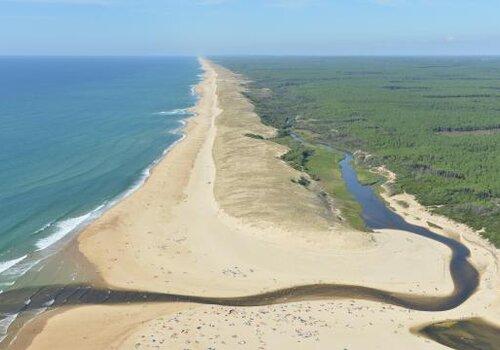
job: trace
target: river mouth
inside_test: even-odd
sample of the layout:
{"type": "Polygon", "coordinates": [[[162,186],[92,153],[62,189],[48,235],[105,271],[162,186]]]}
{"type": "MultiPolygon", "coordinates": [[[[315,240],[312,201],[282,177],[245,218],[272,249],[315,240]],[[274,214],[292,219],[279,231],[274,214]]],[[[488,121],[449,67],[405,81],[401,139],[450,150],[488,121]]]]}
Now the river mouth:
{"type": "Polygon", "coordinates": [[[450,272],[454,285],[454,291],[448,296],[427,296],[394,292],[354,285],[330,284],[315,284],[295,286],[259,294],[234,297],[203,296],[116,289],[97,287],[87,284],[48,285],[15,289],[0,294],[0,321],[19,314],[71,305],[110,305],[136,303],[187,302],[202,304],[214,304],[226,306],[259,306],[302,301],[342,299],[346,298],[370,300],[398,306],[409,309],[425,311],[443,311],[452,309],[460,305],[474,293],[479,283],[479,273],[469,261],[470,251],[466,246],[459,242],[435,233],[425,228],[407,223],[403,218],[389,209],[370,186],[364,186],[360,184],[352,164],[352,156],[347,155],[340,163],[343,177],[348,189],[362,207],[362,216],[367,227],[371,229],[387,228],[400,230],[436,241],[447,246],[453,252],[450,264],[450,272]]]}

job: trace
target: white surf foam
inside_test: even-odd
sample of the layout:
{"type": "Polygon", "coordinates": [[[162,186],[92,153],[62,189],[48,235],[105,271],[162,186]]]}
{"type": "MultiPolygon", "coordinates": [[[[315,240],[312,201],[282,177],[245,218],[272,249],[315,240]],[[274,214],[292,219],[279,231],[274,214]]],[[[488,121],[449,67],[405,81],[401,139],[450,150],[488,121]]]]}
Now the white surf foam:
{"type": "Polygon", "coordinates": [[[32,259],[28,258],[10,267],[6,270],[3,272],[2,276],[4,276],[8,278],[14,278],[16,279],[23,275],[32,268],[36,265],[37,265],[40,260],[41,259],[32,259]]]}
{"type": "Polygon", "coordinates": [[[12,324],[19,314],[15,313],[17,314],[4,314],[0,315],[0,343],[6,337],[9,326],[12,324]]]}
{"type": "MultiPolygon", "coordinates": [[[[171,144],[163,151],[161,156],[152,163],[152,164],[142,171],[141,177],[126,191],[112,200],[101,205],[95,209],[79,217],[69,218],[54,224],[47,224],[44,228],[55,225],[56,229],[54,233],[37,241],[36,245],[38,249],[35,251],[40,251],[48,248],[62,239],[72,232],[84,225],[89,223],[101,215],[105,211],[133,193],[142,186],[150,175],[152,168],[157,165],[170,150],[172,148],[186,136],[182,135],[179,139],[171,144]]],[[[17,273],[23,273],[25,272],[17,271],[17,273]]],[[[7,266],[6,269],[8,269],[12,266],[7,266]]]]}
{"type": "Polygon", "coordinates": [[[161,111],[154,114],[159,115],[169,115],[167,116],[176,115],[187,115],[191,114],[190,109],[188,108],[181,108],[179,109],[175,109],[168,111],[161,111]]]}
{"type": "Polygon", "coordinates": [[[55,224],[56,228],[55,232],[47,237],[41,239],[36,243],[37,251],[43,250],[51,246],[55,243],[59,241],[67,235],[89,220],[95,217],[98,213],[105,205],[102,205],[90,212],[78,217],[66,219],[55,224]]]}
{"type": "Polygon", "coordinates": [[[0,274],[5,271],[11,268],[23,260],[28,256],[26,255],[23,256],[15,259],[14,259],[2,262],[0,262],[0,274]]]}
{"type": "Polygon", "coordinates": [[[48,223],[33,233],[36,234],[43,231],[51,226],[53,226],[51,225],[55,222],[53,221],[52,221],[48,223]]]}

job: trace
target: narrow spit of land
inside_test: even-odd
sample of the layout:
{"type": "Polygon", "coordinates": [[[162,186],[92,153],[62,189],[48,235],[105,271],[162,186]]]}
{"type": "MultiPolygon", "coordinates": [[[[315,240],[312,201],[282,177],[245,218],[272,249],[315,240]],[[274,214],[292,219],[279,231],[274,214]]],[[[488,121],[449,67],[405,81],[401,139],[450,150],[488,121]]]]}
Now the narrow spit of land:
{"type": "Polygon", "coordinates": [[[95,289],[123,290],[119,305],[83,305],[65,308],[38,318],[26,325],[12,347],[21,346],[37,349],[89,349],[167,347],[268,348],[285,347],[289,348],[320,347],[437,349],[441,346],[411,334],[410,328],[421,323],[480,314],[490,318],[498,306],[495,294],[497,283],[496,257],[481,241],[465,242],[471,252],[470,259],[481,271],[481,284],[475,294],[457,308],[443,313],[422,312],[368,300],[353,300],[352,290],[341,300],[328,300],[332,293],[324,285],[357,285],[366,290],[384,289],[398,295],[420,295],[424,298],[445,298],[456,289],[449,272],[450,250],[440,243],[395,230],[380,230],[375,234],[359,232],[342,227],[331,218],[316,194],[289,180],[302,175],[278,159],[287,149],[268,141],[245,137],[247,133],[272,136],[273,130],[261,124],[251,105],[241,94],[244,88],[236,75],[207,61],[202,61],[206,77],[198,88],[201,96],[193,117],[186,127],[186,138],[174,148],[154,170],[152,176],[141,189],[111,210],[81,234],[78,240],[79,249],[100,274],[105,283],[95,289]],[[171,303],[141,302],[125,304],[127,290],[132,290],[129,301],[137,301],[137,295],[197,295],[193,298],[178,297],[171,303]],[[241,295],[259,295],[259,302],[233,303],[241,295]],[[271,303],[292,301],[293,289],[298,296],[293,303],[270,305],[264,298],[271,296],[271,303]],[[192,304],[196,302],[214,303],[213,296],[227,301],[212,305],[192,304]],[[272,297],[273,291],[299,285],[311,286],[285,290],[272,297]],[[234,305],[259,305],[240,308],[234,305]]]}

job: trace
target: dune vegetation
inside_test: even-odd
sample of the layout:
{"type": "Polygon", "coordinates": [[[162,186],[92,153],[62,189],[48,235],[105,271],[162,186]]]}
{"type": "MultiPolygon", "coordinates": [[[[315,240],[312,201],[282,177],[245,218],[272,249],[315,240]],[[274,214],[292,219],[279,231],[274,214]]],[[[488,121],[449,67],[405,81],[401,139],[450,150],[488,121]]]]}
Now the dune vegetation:
{"type": "Polygon", "coordinates": [[[396,192],[404,191],[415,195],[420,202],[433,210],[479,230],[496,245],[500,246],[500,113],[500,58],[322,58],[278,57],[230,58],[226,57],[215,60],[226,67],[247,77],[250,81],[247,94],[264,122],[279,129],[278,137],[285,137],[291,132],[307,136],[307,141],[316,145],[327,145],[341,151],[363,151],[371,155],[359,160],[366,169],[383,164],[397,174],[396,192]]]}

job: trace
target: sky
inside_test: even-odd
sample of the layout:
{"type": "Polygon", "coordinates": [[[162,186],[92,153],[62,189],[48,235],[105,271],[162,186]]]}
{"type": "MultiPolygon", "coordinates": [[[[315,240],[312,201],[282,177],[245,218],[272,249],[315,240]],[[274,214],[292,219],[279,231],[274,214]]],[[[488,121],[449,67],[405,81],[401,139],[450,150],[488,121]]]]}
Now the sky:
{"type": "Polygon", "coordinates": [[[500,0],[0,0],[0,55],[303,55],[500,55],[500,0]]]}

